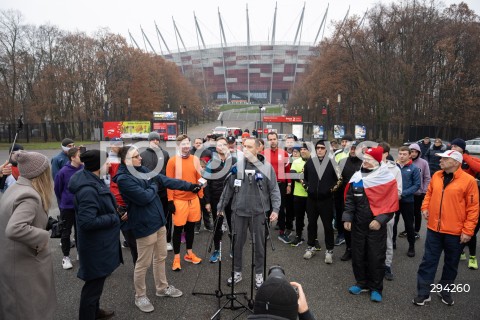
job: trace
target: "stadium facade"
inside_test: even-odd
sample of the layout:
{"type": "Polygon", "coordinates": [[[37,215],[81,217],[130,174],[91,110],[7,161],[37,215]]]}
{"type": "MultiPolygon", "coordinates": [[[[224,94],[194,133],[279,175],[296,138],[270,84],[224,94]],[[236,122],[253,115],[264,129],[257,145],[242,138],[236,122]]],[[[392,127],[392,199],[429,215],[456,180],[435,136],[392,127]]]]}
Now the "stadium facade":
{"type": "MultiPolygon", "coordinates": [[[[161,54],[166,60],[174,62],[185,76],[190,78],[203,85],[204,93],[208,100],[212,99],[218,102],[230,102],[285,103],[299,79],[305,72],[309,59],[318,52],[315,45],[324,25],[328,11],[328,6],[318,30],[317,35],[313,43],[304,43],[300,41],[305,7],[303,8],[297,28],[295,39],[290,43],[281,43],[275,42],[276,13],[277,9],[275,8],[271,40],[260,43],[250,43],[248,12],[247,6],[247,42],[239,44],[227,44],[220,13],[219,14],[220,38],[221,42],[219,46],[207,47],[205,43],[195,15],[196,34],[199,40],[198,49],[186,49],[181,36],[173,20],[174,29],[177,40],[177,51],[170,50],[157,26],[156,30],[158,39],[162,39],[166,52],[162,51],[161,54]]],[[[151,49],[155,51],[148,38],[142,28],[142,35],[145,44],[149,44],[151,49]]],[[[136,42],[130,34],[132,42],[139,48],[136,42]]]]}

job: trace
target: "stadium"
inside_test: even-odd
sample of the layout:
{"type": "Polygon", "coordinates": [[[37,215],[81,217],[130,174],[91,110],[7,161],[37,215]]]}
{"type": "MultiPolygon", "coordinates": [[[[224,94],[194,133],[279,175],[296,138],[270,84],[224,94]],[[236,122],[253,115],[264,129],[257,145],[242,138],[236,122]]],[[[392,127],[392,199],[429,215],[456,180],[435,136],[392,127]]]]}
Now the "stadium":
{"type": "MultiPolygon", "coordinates": [[[[328,10],[328,6],[318,29],[317,35],[313,42],[301,42],[305,8],[303,7],[296,30],[295,38],[289,43],[275,41],[277,7],[275,9],[272,30],[267,41],[254,43],[250,41],[250,32],[248,10],[247,6],[247,21],[246,42],[231,44],[227,42],[220,13],[218,13],[220,34],[220,45],[214,46],[206,46],[196,16],[194,16],[198,47],[193,49],[186,48],[181,35],[173,20],[173,24],[177,45],[177,50],[171,50],[156,24],[156,33],[161,50],[160,55],[169,61],[174,62],[185,76],[201,86],[207,102],[212,100],[222,103],[285,103],[300,77],[304,74],[309,58],[317,53],[316,46],[319,36],[324,29],[328,10]]],[[[141,31],[146,50],[150,50],[157,53],[143,29],[141,31]]],[[[138,42],[130,35],[131,44],[139,49],[138,42]]]]}

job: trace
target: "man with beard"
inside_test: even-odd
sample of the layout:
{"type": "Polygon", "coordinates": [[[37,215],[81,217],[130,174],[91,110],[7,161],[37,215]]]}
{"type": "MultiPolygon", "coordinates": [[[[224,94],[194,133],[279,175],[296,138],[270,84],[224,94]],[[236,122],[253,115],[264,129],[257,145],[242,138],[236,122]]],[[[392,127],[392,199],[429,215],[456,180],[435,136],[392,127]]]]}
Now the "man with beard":
{"type": "Polygon", "coordinates": [[[226,206],[232,201],[231,207],[232,211],[232,223],[234,231],[234,276],[228,279],[228,284],[237,283],[242,280],[242,265],[243,247],[247,239],[247,227],[250,231],[251,238],[254,238],[255,261],[251,263],[255,263],[255,286],[257,289],[263,284],[263,280],[265,233],[264,221],[266,217],[271,210],[270,221],[276,221],[281,202],[279,189],[276,178],[275,172],[272,167],[265,159],[263,155],[257,154],[258,142],[253,138],[246,138],[244,148],[246,161],[243,164],[246,171],[230,176],[226,183],[225,187],[218,204],[218,213],[223,214],[226,206]],[[255,170],[254,176],[247,173],[247,170],[255,170]]]}

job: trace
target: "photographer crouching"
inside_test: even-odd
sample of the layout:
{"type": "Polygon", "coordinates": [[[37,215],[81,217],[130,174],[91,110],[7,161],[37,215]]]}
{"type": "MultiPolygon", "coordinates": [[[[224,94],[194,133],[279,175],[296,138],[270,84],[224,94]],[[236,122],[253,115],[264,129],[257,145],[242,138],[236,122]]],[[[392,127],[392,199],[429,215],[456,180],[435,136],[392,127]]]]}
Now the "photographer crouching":
{"type": "Polygon", "coordinates": [[[267,279],[258,290],[255,299],[253,314],[247,318],[259,320],[263,319],[292,320],[315,320],[314,315],[310,312],[302,286],[296,282],[287,282],[284,271],[280,266],[272,266],[269,270],[267,279]]]}

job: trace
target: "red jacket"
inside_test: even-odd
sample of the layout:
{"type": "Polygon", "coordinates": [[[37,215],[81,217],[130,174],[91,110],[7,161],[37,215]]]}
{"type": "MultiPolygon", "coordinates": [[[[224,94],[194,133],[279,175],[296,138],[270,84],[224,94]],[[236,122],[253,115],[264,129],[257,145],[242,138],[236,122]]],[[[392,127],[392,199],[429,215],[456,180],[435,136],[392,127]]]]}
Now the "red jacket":
{"type": "MultiPolygon", "coordinates": [[[[290,169],[289,156],[285,150],[277,148],[274,152],[272,149],[268,148],[261,153],[265,156],[266,161],[268,161],[272,166],[275,172],[277,178],[277,182],[285,182],[287,181],[286,177],[286,173],[290,173],[290,169]]],[[[288,179],[288,183],[292,180],[288,179]]]]}
{"type": "Polygon", "coordinates": [[[428,210],[429,215],[427,227],[432,231],[454,235],[460,235],[463,233],[472,237],[478,220],[479,212],[479,196],[477,184],[475,179],[460,168],[453,174],[451,182],[444,188],[444,170],[439,170],[433,175],[427,190],[427,192],[421,208],[422,211],[428,210]]]}

